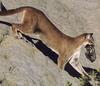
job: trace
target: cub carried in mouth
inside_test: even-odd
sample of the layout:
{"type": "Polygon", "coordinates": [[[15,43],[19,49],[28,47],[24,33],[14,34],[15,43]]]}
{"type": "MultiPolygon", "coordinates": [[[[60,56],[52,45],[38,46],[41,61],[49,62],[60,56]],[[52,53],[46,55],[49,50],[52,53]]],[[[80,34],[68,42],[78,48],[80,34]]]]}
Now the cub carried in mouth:
{"type": "Polygon", "coordinates": [[[80,35],[76,37],[71,37],[67,35],[66,35],[59,30],[47,17],[43,12],[37,9],[32,7],[29,7],[25,6],[27,7],[22,7],[14,9],[2,11],[0,12],[0,16],[7,16],[19,13],[22,13],[23,15],[22,20],[21,18],[21,23],[19,24],[13,23],[9,23],[2,21],[0,22],[2,23],[9,24],[7,25],[12,26],[12,30],[15,35],[17,34],[17,31],[21,31],[20,32],[25,34],[30,33],[30,34],[39,33],[40,35],[43,39],[40,39],[43,41],[47,43],[47,45],[53,49],[58,52],[59,56],[58,61],[58,66],[62,69],[64,69],[65,66],[68,61],[75,69],[77,71],[84,76],[84,74],[87,74],[80,64],[79,62],[79,58],[81,49],[81,47],[86,45],[89,44],[89,45],[93,43],[93,39],[91,39],[93,34],[91,33],[85,33],[80,35]]]}

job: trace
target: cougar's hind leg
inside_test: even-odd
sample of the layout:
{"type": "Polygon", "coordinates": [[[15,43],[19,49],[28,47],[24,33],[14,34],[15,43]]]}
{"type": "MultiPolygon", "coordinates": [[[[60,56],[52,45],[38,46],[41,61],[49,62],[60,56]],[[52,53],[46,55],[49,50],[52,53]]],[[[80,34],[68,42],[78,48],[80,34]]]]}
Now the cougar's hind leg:
{"type": "Polygon", "coordinates": [[[16,29],[14,25],[12,25],[11,29],[12,27],[12,36],[16,37],[17,36],[16,33],[16,29]]]}
{"type": "Polygon", "coordinates": [[[28,33],[34,33],[34,32],[36,29],[38,25],[38,16],[35,14],[34,13],[32,9],[27,8],[24,12],[23,15],[21,22],[22,26],[22,28],[21,28],[23,32],[28,33]]]}
{"type": "Polygon", "coordinates": [[[16,32],[20,29],[17,24],[12,24],[12,33],[13,37],[17,38],[18,40],[19,36],[18,33],[16,32]]]}

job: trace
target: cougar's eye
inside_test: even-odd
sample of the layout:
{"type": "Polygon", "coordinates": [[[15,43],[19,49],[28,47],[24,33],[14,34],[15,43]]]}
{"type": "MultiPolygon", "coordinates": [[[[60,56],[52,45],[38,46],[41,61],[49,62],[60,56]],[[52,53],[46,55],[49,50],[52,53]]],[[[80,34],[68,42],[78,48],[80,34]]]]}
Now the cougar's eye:
{"type": "Polygon", "coordinates": [[[92,40],[88,40],[88,44],[90,45],[94,45],[94,42],[92,40]]]}

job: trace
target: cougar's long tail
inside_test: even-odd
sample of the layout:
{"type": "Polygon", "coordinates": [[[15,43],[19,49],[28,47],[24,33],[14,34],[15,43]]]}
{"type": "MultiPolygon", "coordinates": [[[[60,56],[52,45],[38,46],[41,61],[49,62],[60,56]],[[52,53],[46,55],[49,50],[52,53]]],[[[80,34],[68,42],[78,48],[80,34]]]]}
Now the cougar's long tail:
{"type": "Polygon", "coordinates": [[[24,11],[25,7],[22,7],[14,9],[7,10],[1,2],[2,8],[1,6],[0,16],[5,16],[12,15],[17,13],[22,12],[24,11]]]}
{"type": "MultiPolygon", "coordinates": [[[[0,0],[0,5],[1,13],[3,11],[7,11],[6,7],[5,7],[1,1],[0,0]]],[[[12,24],[8,22],[4,21],[0,21],[1,24],[6,24],[4,25],[12,26],[12,24]]]]}
{"type": "Polygon", "coordinates": [[[8,22],[4,21],[0,21],[1,24],[6,24],[4,25],[12,26],[12,24],[8,22]]]}
{"type": "Polygon", "coordinates": [[[1,11],[7,11],[6,7],[5,7],[1,1],[0,2],[0,7],[1,11]]]}

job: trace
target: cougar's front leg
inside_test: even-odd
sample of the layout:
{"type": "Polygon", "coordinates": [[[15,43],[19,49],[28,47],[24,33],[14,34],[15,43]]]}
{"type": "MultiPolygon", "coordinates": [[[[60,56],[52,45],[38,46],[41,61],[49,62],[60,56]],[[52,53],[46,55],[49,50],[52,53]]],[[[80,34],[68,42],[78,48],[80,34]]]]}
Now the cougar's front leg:
{"type": "Polygon", "coordinates": [[[80,70],[83,70],[81,71],[85,74],[83,75],[90,76],[88,74],[84,69],[80,63],[79,64],[79,61],[77,65],[80,70]]]}
{"type": "Polygon", "coordinates": [[[84,69],[80,63],[77,64],[79,65],[77,65],[80,70],[82,70],[82,71],[84,75],[83,78],[85,75],[88,79],[93,80],[93,78],[89,75],[88,74],[84,69]]]}
{"type": "Polygon", "coordinates": [[[85,76],[90,80],[94,79],[89,75],[88,74],[84,69],[80,63],[79,64],[79,60],[76,62],[75,62],[74,66],[72,62],[72,64],[75,69],[81,74],[82,74],[83,79],[85,76]]]}
{"type": "Polygon", "coordinates": [[[84,76],[84,73],[80,66],[80,64],[78,60],[80,59],[76,58],[72,57],[72,58],[69,62],[72,67],[79,73],[83,76],[84,76]]]}
{"type": "Polygon", "coordinates": [[[58,64],[58,67],[63,70],[64,70],[65,66],[65,59],[63,55],[62,57],[58,57],[58,62],[57,60],[58,64]]]}
{"type": "Polygon", "coordinates": [[[79,61],[80,51],[76,51],[78,52],[75,52],[72,56],[70,61],[69,62],[72,67],[83,76],[84,76],[84,72],[85,71],[80,64],[79,61]],[[83,71],[83,70],[84,70],[84,71],[83,71]]]}

